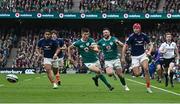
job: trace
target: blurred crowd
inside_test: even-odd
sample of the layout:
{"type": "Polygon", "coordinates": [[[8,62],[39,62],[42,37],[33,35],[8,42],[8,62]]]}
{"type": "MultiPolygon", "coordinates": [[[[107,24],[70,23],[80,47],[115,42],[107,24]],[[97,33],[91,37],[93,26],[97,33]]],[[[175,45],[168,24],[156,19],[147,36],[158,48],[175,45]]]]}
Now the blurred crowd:
{"type": "Polygon", "coordinates": [[[48,12],[46,13],[55,12],[67,12],[72,9],[73,5],[73,0],[1,0],[0,3],[0,11],[3,12],[10,12],[8,11],[15,12],[48,12]]]}
{"type": "Polygon", "coordinates": [[[7,59],[8,59],[12,48],[14,43],[16,40],[14,39],[16,39],[13,35],[12,33],[9,33],[5,31],[1,30],[0,33],[0,67],[5,67],[5,66],[7,63],[7,59]]]}
{"type": "Polygon", "coordinates": [[[80,4],[79,8],[80,12],[93,12],[91,11],[96,12],[98,11],[103,12],[154,12],[152,13],[157,12],[160,1],[161,0],[81,0],[80,3],[80,4]]]}
{"type": "Polygon", "coordinates": [[[180,1],[178,0],[165,0],[165,4],[164,8],[163,8],[165,12],[172,13],[177,12],[175,13],[180,13],[180,1]]]}
{"type": "MultiPolygon", "coordinates": [[[[180,13],[180,1],[178,0],[165,0],[165,5],[159,3],[163,0],[80,0],[79,7],[79,11],[84,13],[89,12],[142,12],[146,13],[147,12],[156,13],[161,5],[163,5],[163,11],[165,12],[172,13],[177,12],[175,13],[180,13]]],[[[12,12],[48,12],[46,13],[55,12],[66,12],[73,11],[74,2],[77,2],[78,0],[77,1],[69,0],[0,0],[0,12],[7,12],[11,11],[12,12]]]]}

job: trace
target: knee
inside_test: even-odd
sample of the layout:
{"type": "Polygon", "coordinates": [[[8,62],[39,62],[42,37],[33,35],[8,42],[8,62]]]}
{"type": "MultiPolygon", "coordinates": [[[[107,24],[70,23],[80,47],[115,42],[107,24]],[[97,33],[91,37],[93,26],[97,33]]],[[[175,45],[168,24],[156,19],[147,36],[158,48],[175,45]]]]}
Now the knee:
{"type": "Polygon", "coordinates": [[[134,76],[138,77],[139,75],[140,77],[140,73],[138,72],[134,72],[134,76]]]}
{"type": "Polygon", "coordinates": [[[145,69],[144,68],[144,73],[147,74],[149,74],[149,70],[145,69]]]}
{"type": "Polygon", "coordinates": [[[134,76],[138,77],[139,75],[140,77],[140,72],[138,71],[133,71],[134,76]]]}
{"type": "Polygon", "coordinates": [[[106,72],[107,75],[111,77],[113,74],[113,72],[106,72]]]}

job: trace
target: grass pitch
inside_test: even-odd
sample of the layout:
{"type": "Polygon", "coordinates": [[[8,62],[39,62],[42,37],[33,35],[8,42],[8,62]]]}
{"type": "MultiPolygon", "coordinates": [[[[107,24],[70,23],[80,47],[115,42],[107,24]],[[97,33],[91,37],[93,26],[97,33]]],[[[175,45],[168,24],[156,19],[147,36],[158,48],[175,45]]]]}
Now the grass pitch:
{"type": "Polygon", "coordinates": [[[132,78],[130,75],[126,75],[126,81],[130,89],[130,91],[129,92],[125,91],[121,85],[119,80],[115,80],[111,77],[106,76],[107,79],[112,85],[115,89],[113,91],[109,91],[107,87],[99,80],[99,87],[96,87],[93,82],[91,78],[95,74],[63,74],[61,75],[62,85],[57,89],[52,89],[52,86],[48,80],[46,74],[24,75],[18,75],[19,79],[18,83],[9,83],[5,78],[6,74],[1,74],[0,77],[0,103],[180,103],[180,83],[176,82],[174,88],[169,87],[164,87],[164,82],[160,83],[159,83],[155,80],[151,81],[152,85],[157,87],[157,88],[153,88],[152,89],[153,93],[152,94],[146,93],[145,85],[139,84],[139,82],[141,83],[145,83],[144,79],[140,78],[141,77],[136,78],[132,78]],[[161,90],[157,89],[158,88],[161,88],[161,90]],[[174,93],[169,93],[172,92],[174,93]]]}

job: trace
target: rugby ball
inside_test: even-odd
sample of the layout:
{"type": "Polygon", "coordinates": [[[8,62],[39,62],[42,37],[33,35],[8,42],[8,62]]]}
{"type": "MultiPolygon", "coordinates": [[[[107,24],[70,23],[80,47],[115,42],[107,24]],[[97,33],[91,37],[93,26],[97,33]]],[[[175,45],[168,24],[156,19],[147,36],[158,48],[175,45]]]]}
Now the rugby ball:
{"type": "Polygon", "coordinates": [[[18,77],[14,74],[10,74],[6,75],[6,78],[9,82],[14,83],[18,82],[18,77]]]}

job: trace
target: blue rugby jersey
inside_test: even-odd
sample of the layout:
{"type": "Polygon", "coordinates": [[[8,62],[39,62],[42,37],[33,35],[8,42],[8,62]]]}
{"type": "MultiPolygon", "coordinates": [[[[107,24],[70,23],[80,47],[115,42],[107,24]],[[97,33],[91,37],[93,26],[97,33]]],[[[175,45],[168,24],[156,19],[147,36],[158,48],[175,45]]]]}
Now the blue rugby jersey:
{"type": "Polygon", "coordinates": [[[44,57],[47,58],[53,58],[53,56],[55,53],[58,47],[58,44],[55,40],[42,38],[42,40],[41,38],[38,42],[38,47],[42,49],[44,51],[43,54],[44,52],[44,57]]]}
{"type": "Polygon", "coordinates": [[[145,54],[145,46],[144,48],[145,44],[151,43],[150,42],[150,41],[148,37],[145,33],[142,33],[138,34],[132,33],[127,39],[125,43],[126,44],[131,46],[131,55],[134,56],[139,56],[143,54],[144,52],[145,54]]]}

